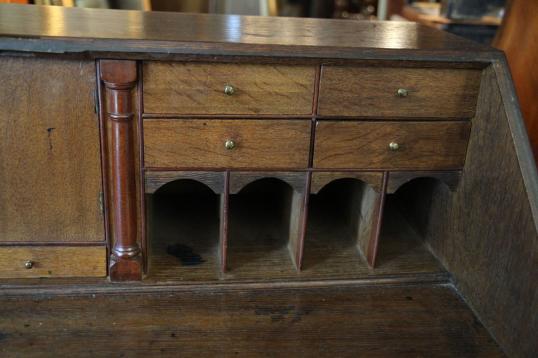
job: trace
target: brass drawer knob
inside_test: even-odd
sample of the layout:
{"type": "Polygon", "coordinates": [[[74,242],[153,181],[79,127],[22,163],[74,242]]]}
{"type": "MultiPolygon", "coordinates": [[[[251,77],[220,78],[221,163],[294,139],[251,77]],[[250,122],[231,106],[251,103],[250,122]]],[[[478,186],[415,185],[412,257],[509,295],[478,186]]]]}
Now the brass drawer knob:
{"type": "Polygon", "coordinates": [[[236,146],[236,142],[235,144],[234,140],[229,139],[225,141],[225,147],[227,150],[231,150],[235,148],[236,146]]]}
{"type": "Polygon", "coordinates": [[[32,269],[34,265],[34,262],[30,260],[26,261],[24,265],[26,269],[32,269]]]}
{"type": "Polygon", "coordinates": [[[398,143],[394,142],[390,142],[389,144],[389,148],[391,151],[395,151],[399,150],[400,146],[398,143]]]}
{"type": "Polygon", "coordinates": [[[408,90],[403,88],[399,88],[397,91],[397,96],[400,97],[407,97],[409,93],[409,91],[408,90]]]}
{"type": "Polygon", "coordinates": [[[226,84],[224,87],[224,92],[225,94],[230,96],[234,94],[235,93],[235,89],[232,85],[226,84]]]}

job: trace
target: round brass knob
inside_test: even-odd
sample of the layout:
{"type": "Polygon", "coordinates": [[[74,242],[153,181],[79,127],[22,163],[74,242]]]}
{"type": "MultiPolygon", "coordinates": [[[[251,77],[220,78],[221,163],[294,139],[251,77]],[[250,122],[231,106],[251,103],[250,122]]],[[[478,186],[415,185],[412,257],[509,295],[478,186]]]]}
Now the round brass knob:
{"type": "Polygon", "coordinates": [[[26,269],[32,269],[34,265],[34,262],[30,260],[26,261],[24,265],[26,269]]]}
{"type": "Polygon", "coordinates": [[[225,94],[230,96],[234,94],[235,93],[235,89],[232,85],[226,84],[224,87],[224,92],[225,94]]]}
{"type": "Polygon", "coordinates": [[[397,91],[397,96],[400,97],[407,97],[409,93],[409,91],[408,90],[403,88],[399,88],[397,91]]]}
{"type": "Polygon", "coordinates": [[[229,150],[231,150],[235,148],[236,144],[233,140],[229,139],[225,141],[225,148],[229,150]]]}
{"type": "Polygon", "coordinates": [[[389,143],[389,149],[393,151],[395,151],[399,150],[400,147],[398,143],[394,142],[390,142],[392,143],[389,143]]]}

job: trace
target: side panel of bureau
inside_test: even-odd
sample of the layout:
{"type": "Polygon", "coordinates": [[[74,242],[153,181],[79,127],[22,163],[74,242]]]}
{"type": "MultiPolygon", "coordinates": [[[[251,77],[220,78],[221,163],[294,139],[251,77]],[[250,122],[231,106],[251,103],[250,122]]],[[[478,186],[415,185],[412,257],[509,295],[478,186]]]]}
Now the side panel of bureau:
{"type": "Polygon", "coordinates": [[[480,70],[453,69],[401,68],[328,66],[324,66],[322,70],[318,110],[321,116],[387,117],[398,118],[471,118],[475,112],[480,81],[480,70]]]}
{"type": "Polygon", "coordinates": [[[106,275],[106,246],[92,247],[57,247],[53,246],[43,247],[29,246],[27,247],[0,247],[0,278],[19,278],[42,277],[102,277],[106,275]]]}
{"type": "Polygon", "coordinates": [[[221,168],[297,168],[306,167],[308,163],[310,141],[311,121],[307,120],[221,120],[217,119],[201,120],[184,119],[186,120],[144,120],[144,154],[146,167],[221,168]]]}
{"type": "Polygon", "coordinates": [[[435,170],[448,169],[457,169],[463,167],[470,130],[470,122],[366,122],[344,121],[320,121],[317,126],[315,143],[314,166],[318,168],[412,169],[435,170]],[[391,144],[396,146],[391,149],[391,144]]]}
{"type": "Polygon", "coordinates": [[[104,241],[104,225],[100,202],[101,180],[98,120],[94,112],[95,66],[93,61],[83,61],[52,59],[1,57],[0,62],[0,102],[1,106],[0,133],[0,242],[91,242],[104,241]]]}
{"type": "Polygon", "coordinates": [[[222,64],[147,62],[143,64],[144,108],[145,113],[204,114],[246,114],[307,115],[312,113],[315,73],[315,66],[258,65],[250,64],[222,64]]]}

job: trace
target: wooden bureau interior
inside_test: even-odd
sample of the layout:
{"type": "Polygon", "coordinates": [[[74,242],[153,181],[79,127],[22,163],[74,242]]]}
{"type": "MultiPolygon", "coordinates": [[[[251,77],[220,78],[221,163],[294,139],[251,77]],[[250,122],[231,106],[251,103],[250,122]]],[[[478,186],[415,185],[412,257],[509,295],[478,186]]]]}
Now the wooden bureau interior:
{"type": "Polygon", "coordinates": [[[358,63],[347,65],[297,65],[207,62],[144,61],[139,63],[141,110],[139,129],[143,144],[143,174],[145,185],[147,277],[178,281],[310,279],[333,279],[358,277],[366,271],[371,273],[391,260],[404,262],[414,256],[427,262],[434,261],[422,243],[417,226],[427,212],[404,216],[401,212],[423,190],[422,179],[427,178],[448,188],[457,185],[465,160],[472,121],[476,108],[481,72],[479,68],[429,68],[417,63],[389,67],[380,62],[374,66],[358,63]]]}
{"type": "MultiPolygon", "coordinates": [[[[504,350],[514,353],[535,350],[536,321],[527,320],[536,304],[536,246],[538,235],[538,177],[504,55],[499,51],[412,23],[235,17],[182,14],[115,12],[1,4],[0,9],[0,103],[0,292],[154,292],[207,292],[243,290],[301,290],[322,288],[335,292],[342,287],[393,286],[448,287],[461,296],[504,350]],[[73,25],[61,29],[44,26],[51,13],[73,25]],[[35,19],[30,22],[5,21],[4,14],[35,19]],[[176,24],[162,30],[159,24],[176,24]],[[81,22],[93,25],[78,29],[81,22]]],[[[474,323],[464,329],[474,332],[474,323]]],[[[394,299],[404,303],[405,295],[394,299]]]]}

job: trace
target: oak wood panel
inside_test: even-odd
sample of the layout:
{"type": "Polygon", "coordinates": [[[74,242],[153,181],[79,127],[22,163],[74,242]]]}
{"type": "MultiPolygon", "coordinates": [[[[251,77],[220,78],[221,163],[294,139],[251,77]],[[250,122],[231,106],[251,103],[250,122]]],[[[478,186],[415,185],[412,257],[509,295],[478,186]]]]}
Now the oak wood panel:
{"type": "Polygon", "coordinates": [[[0,5],[0,48],[12,50],[65,53],[113,54],[119,52],[135,54],[165,54],[176,53],[199,54],[239,54],[244,55],[263,54],[275,56],[304,57],[323,57],[330,58],[372,56],[371,49],[381,50],[376,54],[421,54],[429,57],[443,55],[460,62],[465,58],[475,61],[484,56],[498,53],[489,47],[443,32],[430,29],[414,23],[393,22],[347,21],[319,19],[303,19],[275,17],[270,18],[228,15],[188,14],[155,12],[121,11],[53,7],[0,5]]]}
{"type": "Polygon", "coordinates": [[[314,167],[319,168],[345,168],[376,169],[380,168],[393,169],[422,169],[426,170],[455,169],[463,167],[471,125],[467,122],[371,122],[334,121],[321,121],[317,123],[314,156],[314,167]],[[399,149],[395,151],[388,149],[391,142],[399,143],[399,149]]]}
{"type": "Polygon", "coordinates": [[[168,183],[178,180],[192,180],[200,182],[206,185],[214,192],[218,194],[224,193],[225,187],[224,183],[225,179],[225,172],[205,172],[183,171],[149,171],[145,173],[145,192],[148,194],[153,194],[160,188],[168,183]]]}
{"type": "Polygon", "coordinates": [[[294,114],[303,115],[312,113],[312,107],[314,88],[315,66],[260,65],[254,64],[218,64],[163,62],[144,62],[143,70],[144,76],[144,113],[211,114],[235,114],[239,115],[250,114],[294,114]],[[233,86],[234,93],[230,95],[224,93],[225,85],[233,86]]]}
{"type": "Polygon", "coordinates": [[[70,296],[5,296],[0,298],[0,330],[2,334],[2,351],[4,356],[30,356],[41,355],[96,357],[104,356],[137,356],[192,357],[200,355],[226,357],[281,356],[328,357],[399,356],[503,357],[502,352],[451,286],[424,286],[344,287],[338,286],[329,288],[212,290],[206,291],[101,294],[70,296]]]}
{"type": "Polygon", "coordinates": [[[106,246],[86,247],[67,247],[51,246],[45,247],[35,246],[13,247],[6,246],[0,248],[0,278],[26,278],[49,277],[102,277],[106,276],[106,246]],[[31,261],[33,266],[29,269],[24,266],[27,261],[31,261]]]}
{"type": "Polygon", "coordinates": [[[220,168],[239,168],[243,167],[256,168],[283,168],[306,167],[308,163],[311,121],[299,120],[144,120],[144,135],[145,163],[146,167],[203,168],[215,167],[220,168]],[[225,148],[224,144],[227,139],[233,139],[237,147],[230,150],[225,148]]]}
{"type": "Polygon", "coordinates": [[[8,242],[96,242],[105,240],[103,216],[101,209],[101,177],[99,147],[99,133],[97,116],[94,112],[95,69],[93,61],[75,61],[56,59],[42,59],[2,56],[0,60],[0,103],[2,108],[0,122],[0,241],[8,242]]]}
{"type": "Polygon", "coordinates": [[[323,116],[342,116],[406,118],[429,118],[433,119],[452,118],[470,118],[474,115],[480,81],[480,70],[453,69],[403,68],[371,67],[328,66],[323,66],[322,70],[318,108],[318,113],[323,116]],[[398,89],[405,89],[409,92],[404,98],[397,95],[398,89]]]}
{"type": "Polygon", "coordinates": [[[297,192],[304,193],[306,185],[306,173],[302,172],[266,172],[254,171],[256,172],[248,171],[232,171],[230,174],[230,186],[229,188],[230,194],[237,194],[244,188],[251,183],[266,178],[276,178],[286,183],[297,192]]]}
{"type": "Polygon", "coordinates": [[[436,255],[452,274],[459,289],[467,301],[509,356],[532,357],[538,355],[538,342],[535,338],[538,330],[538,301],[537,297],[538,243],[536,188],[537,177],[528,142],[522,130],[524,123],[513,100],[513,92],[500,93],[509,89],[506,63],[496,63],[484,71],[477,112],[473,123],[468,156],[457,192],[451,192],[443,185],[436,186],[434,192],[420,201],[418,206],[428,210],[429,218],[422,228],[428,243],[436,255]]]}
{"type": "Polygon", "coordinates": [[[434,178],[441,181],[445,184],[452,190],[456,190],[459,183],[461,179],[462,173],[461,171],[444,171],[440,172],[430,171],[411,171],[409,172],[403,171],[399,172],[389,172],[388,183],[386,190],[387,194],[393,194],[401,187],[407,183],[415,179],[422,178],[434,178]]]}
{"type": "Polygon", "coordinates": [[[381,172],[313,172],[312,175],[310,190],[310,193],[317,194],[321,190],[327,185],[336,180],[347,179],[356,179],[366,183],[373,188],[376,192],[381,192],[383,173],[381,172]]]}

